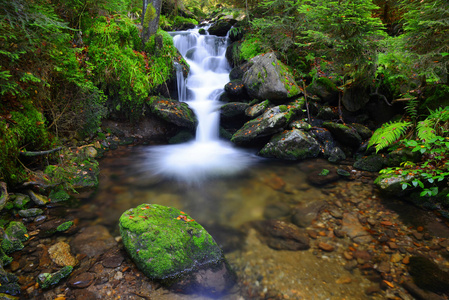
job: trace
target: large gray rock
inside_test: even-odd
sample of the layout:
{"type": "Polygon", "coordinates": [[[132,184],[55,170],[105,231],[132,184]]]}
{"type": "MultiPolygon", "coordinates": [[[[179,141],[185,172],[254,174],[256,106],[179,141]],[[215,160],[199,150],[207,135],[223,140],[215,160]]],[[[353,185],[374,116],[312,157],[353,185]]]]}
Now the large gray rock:
{"type": "Polygon", "coordinates": [[[267,99],[273,102],[282,102],[292,97],[299,95],[301,92],[292,75],[287,68],[282,62],[278,61],[274,53],[268,53],[266,54],[259,55],[251,59],[252,65],[243,77],[243,81],[246,87],[248,93],[251,98],[255,98],[261,100],[265,100],[267,99]]]}
{"type": "Polygon", "coordinates": [[[273,136],[269,143],[266,144],[260,152],[260,155],[264,157],[285,159],[288,160],[302,160],[308,158],[314,158],[318,156],[320,152],[320,146],[318,142],[306,132],[296,129],[283,132],[273,136]]]}
{"type": "Polygon", "coordinates": [[[361,137],[355,129],[349,126],[333,122],[324,122],[322,126],[323,127],[329,130],[335,138],[337,140],[344,145],[345,145],[356,148],[360,146],[362,142],[362,138],[361,137]]]}

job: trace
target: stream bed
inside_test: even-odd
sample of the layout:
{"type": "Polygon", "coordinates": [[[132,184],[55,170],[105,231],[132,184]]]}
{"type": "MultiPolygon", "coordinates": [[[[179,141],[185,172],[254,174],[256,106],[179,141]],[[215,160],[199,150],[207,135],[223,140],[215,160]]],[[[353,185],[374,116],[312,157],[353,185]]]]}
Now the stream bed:
{"type": "MultiPolygon", "coordinates": [[[[237,274],[239,283],[221,299],[415,299],[404,286],[404,281],[411,282],[407,267],[410,256],[422,254],[438,262],[443,268],[448,267],[447,256],[449,230],[443,220],[396,199],[381,199],[372,183],[374,174],[352,170],[351,180],[341,179],[318,187],[309,183],[308,175],[319,170],[337,168],[324,160],[285,163],[263,160],[237,175],[206,180],[200,184],[186,184],[158,177],[143,171],[148,146],[126,146],[107,153],[101,161],[100,185],[95,193],[88,197],[82,194],[78,195],[80,216],[96,215],[78,223],[82,235],[85,227],[101,226],[107,230],[117,243],[99,258],[94,256],[81,262],[83,271],[72,274],[71,279],[90,273],[91,282],[85,286],[63,291],[64,284],[58,289],[45,293],[47,300],[61,292],[71,299],[85,299],[89,295],[104,299],[211,299],[206,295],[185,295],[174,293],[145,278],[127,256],[121,244],[117,220],[125,210],[146,203],[172,206],[184,211],[205,227],[221,246],[228,261],[237,274]],[[296,223],[306,228],[310,239],[310,249],[297,251],[274,249],[259,229],[264,220],[274,220],[296,223]],[[105,263],[112,258],[120,262],[113,264],[105,263]]],[[[58,239],[65,240],[76,249],[72,236],[58,239]]],[[[349,164],[338,166],[350,170],[349,164]]]]}

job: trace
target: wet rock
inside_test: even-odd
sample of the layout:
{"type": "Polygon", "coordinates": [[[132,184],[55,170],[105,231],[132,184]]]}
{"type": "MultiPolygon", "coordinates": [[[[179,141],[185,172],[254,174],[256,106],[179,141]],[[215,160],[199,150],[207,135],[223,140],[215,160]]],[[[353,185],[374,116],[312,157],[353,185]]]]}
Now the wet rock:
{"type": "Polygon", "coordinates": [[[36,193],[31,190],[28,190],[28,194],[33,202],[37,205],[40,206],[44,206],[49,202],[48,198],[42,195],[36,193]]]}
{"type": "Polygon", "coordinates": [[[335,138],[337,140],[344,145],[348,145],[348,146],[356,148],[360,146],[362,142],[362,139],[355,129],[346,125],[341,124],[333,122],[324,122],[322,126],[330,131],[335,138]]]}
{"type": "Polygon", "coordinates": [[[7,190],[7,186],[5,182],[0,182],[0,211],[3,209],[9,199],[9,195],[7,190]]]}
{"type": "Polygon", "coordinates": [[[313,127],[307,122],[302,120],[298,120],[291,123],[290,124],[290,128],[292,129],[296,129],[306,131],[310,130],[313,127]]]}
{"type": "Polygon", "coordinates": [[[39,274],[37,278],[37,282],[42,289],[45,289],[57,284],[64,278],[65,278],[70,275],[73,269],[73,267],[71,266],[67,266],[54,273],[43,273],[39,274]]]}
{"type": "Polygon", "coordinates": [[[355,213],[345,213],[343,216],[341,230],[347,234],[354,242],[359,243],[368,243],[372,240],[372,236],[366,231],[355,213]]]}
{"type": "Polygon", "coordinates": [[[329,78],[325,77],[319,77],[310,84],[306,89],[309,94],[318,96],[320,99],[326,102],[330,103],[334,103],[339,100],[338,99],[339,92],[337,88],[335,83],[332,82],[329,78]]]}
{"type": "Polygon", "coordinates": [[[27,240],[29,236],[28,236],[26,227],[20,222],[12,221],[8,226],[4,232],[2,241],[1,242],[1,247],[3,251],[7,254],[11,253],[15,251],[23,249],[24,245],[21,243],[27,240]]]}
{"type": "Polygon", "coordinates": [[[317,157],[320,152],[320,146],[316,140],[307,133],[300,130],[294,129],[289,131],[285,131],[272,137],[269,143],[266,144],[260,152],[260,155],[264,157],[277,158],[289,160],[300,160],[317,157]]]}
{"type": "Polygon", "coordinates": [[[251,118],[255,118],[259,116],[265,112],[265,110],[269,108],[270,104],[269,100],[266,100],[260,103],[256,104],[255,104],[249,107],[245,110],[245,114],[249,117],[251,118]]]}
{"type": "Polygon", "coordinates": [[[68,230],[75,223],[72,221],[67,221],[63,219],[53,219],[43,223],[38,226],[39,230],[40,230],[39,235],[43,237],[51,236],[57,232],[62,232],[68,230]]]}
{"type": "Polygon", "coordinates": [[[390,263],[387,261],[383,261],[381,262],[377,265],[376,270],[381,273],[389,273],[390,271],[390,263]]]}
{"type": "Polygon", "coordinates": [[[148,277],[161,280],[173,288],[188,293],[194,290],[216,294],[223,293],[235,284],[235,277],[226,262],[222,251],[208,232],[199,224],[189,216],[177,209],[154,204],[143,204],[135,208],[127,210],[120,218],[119,226],[125,249],[142,272],[148,277]]]}
{"type": "Polygon", "coordinates": [[[303,203],[294,208],[293,212],[292,219],[291,218],[292,223],[300,227],[306,228],[311,225],[313,220],[315,220],[319,212],[328,204],[324,201],[312,201],[310,202],[303,203]]]}
{"type": "Polygon", "coordinates": [[[38,208],[29,208],[31,209],[19,210],[18,212],[19,216],[28,218],[29,217],[33,217],[44,214],[43,213],[43,210],[38,208]]]}
{"type": "Polygon", "coordinates": [[[429,259],[421,256],[414,256],[410,258],[409,267],[409,272],[413,279],[415,284],[419,287],[425,290],[437,293],[449,293],[449,273],[440,269],[438,265],[429,259]]]}
{"type": "Polygon", "coordinates": [[[358,159],[354,164],[354,168],[366,171],[373,172],[377,172],[381,170],[385,165],[385,160],[382,156],[377,154],[374,154],[369,156],[358,159]]]}
{"type": "Polygon", "coordinates": [[[109,232],[106,227],[99,225],[95,225],[88,227],[84,228],[70,243],[72,250],[75,254],[85,254],[89,257],[94,257],[104,253],[109,249],[116,245],[116,242],[109,232]]]}
{"type": "Polygon", "coordinates": [[[248,96],[246,92],[245,86],[242,80],[238,79],[234,79],[236,80],[232,80],[224,86],[225,91],[229,97],[229,98],[234,99],[239,99],[236,101],[241,101],[245,99],[248,99],[248,96]]]}
{"type": "Polygon", "coordinates": [[[104,267],[109,268],[114,268],[119,267],[122,263],[124,259],[124,256],[118,251],[109,251],[103,255],[101,262],[104,267]]]}
{"type": "Polygon", "coordinates": [[[48,250],[49,255],[52,261],[59,266],[75,266],[76,262],[76,260],[71,253],[69,244],[68,244],[64,242],[60,242],[51,246],[48,250]]]}
{"type": "Polygon", "coordinates": [[[323,172],[323,169],[319,170],[316,170],[312,172],[307,175],[307,181],[311,184],[317,186],[323,186],[330,183],[337,181],[339,178],[339,176],[334,168],[326,169],[330,172],[323,172]]]}
{"type": "MultiPolygon", "coordinates": [[[[3,266],[0,266],[0,293],[4,293],[13,296],[18,296],[20,293],[21,289],[19,284],[18,283],[18,278],[13,274],[6,272],[3,268],[3,266]]],[[[18,299],[14,297],[13,299],[18,299]]]]}
{"type": "Polygon", "coordinates": [[[334,251],[334,246],[331,245],[327,243],[321,242],[319,242],[317,246],[318,246],[318,248],[324,251],[329,252],[330,252],[334,251]]]}
{"type": "MultiPolygon", "coordinates": [[[[333,147],[329,154],[328,161],[335,163],[346,159],[346,155],[340,147],[333,147]]],[[[339,170],[341,170],[340,168],[339,170]]]]}
{"type": "Polygon", "coordinates": [[[383,174],[378,177],[375,181],[376,186],[380,188],[384,193],[394,195],[400,196],[405,194],[407,190],[403,190],[402,188],[402,184],[405,183],[409,183],[416,177],[413,175],[403,175],[387,174],[383,174]]]}
{"type": "Polygon", "coordinates": [[[153,97],[150,101],[149,105],[152,112],[164,120],[170,123],[174,124],[178,126],[187,128],[192,129],[196,128],[197,124],[197,120],[195,114],[190,108],[187,103],[183,102],[176,101],[163,98],[153,97]]]}
{"type": "Polygon", "coordinates": [[[27,205],[31,200],[29,196],[22,194],[17,193],[17,194],[14,195],[14,199],[13,204],[15,208],[21,210],[21,209],[25,209],[27,205]]]}
{"type": "Polygon", "coordinates": [[[89,287],[94,281],[96,276],[92,273],[88,272],[84,272],[75,276],[73,276],[68,280],[67,285],[72,288],[78,288],[80,289],[89,287]]]}
{"type": "Polygon", "coordinates": [[[368,139],[372,136],[373,132],[367,127],[361,124],[357,123],[351,123],[350,126],[356,130],[358,134],[362,137],[363,140],[367,140],[368,139]]]}
{"type": "Polygon", "coordinates": [[[282,221],[276,220],[269,220],[265,221],[253,222],[255,228],[261,233],[265,240],[268,246],[274,249],[279,250],[306,250],[310,248],[309,242],[309,238],[306,230],[298,227],[296,225],[282,221]]]}
{"type": "Polygon", "coordinates": [[[294,115],[299,112],[304,103],[304,99],[300,99],[288,105],[273,107],[264,112],[262,116],[247,122],[232,136],[231,141],[237,144],[249,144],[279,132],[286,126],[292,117],[294,115]]]}
{"type": "Polygon", "coordinates": [[[266,206],[263,214],[265,219],[275,219],[283,217],[289,215],[291,212],[291,208],[288,204],[282,203],[273,203],[266,206]]]}
{"type": "Polygon", "coordinates": [[[238,102],[231,102],[221,106],[220,110],[221,116],[224,119],[228,119],[241,118],[245,119],[245,110],[250,106],[246,103],[238,102]]]}
{"type": "Polygon", "coordinates": [[[209,34],[213,35],[222,36],[226,36],[228,32],[232,27],[232,25],[236,23],[237,21],[233,19],[221,19],[213,24],[208,30],[209,34]]]}
{"type": "Polygon", "coordinates": [[[270,99],[270,101],[284,101],[292,97],[299,95],[301,92],[292,75],[284,64],[277,60],[276,56],[273,52],[270,53],[259,55],[251,59],[252,66],[249,69],[243,76],[243,80],[250,98],[255,98],[261,100],[270,99]]]}

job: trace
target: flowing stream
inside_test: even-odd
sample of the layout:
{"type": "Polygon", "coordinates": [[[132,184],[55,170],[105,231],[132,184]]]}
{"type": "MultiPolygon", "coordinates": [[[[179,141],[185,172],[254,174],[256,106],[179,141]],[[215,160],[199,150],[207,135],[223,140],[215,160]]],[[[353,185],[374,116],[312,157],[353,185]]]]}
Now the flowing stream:
{"type": "Polygon", "coordinates": [[[228,44],[228,37],[219,37],[211,35],[200,35],[197,28],[188,31],[176,32],[171,33],[173,37],[175,46],[191,67],[188,78],[184,80],[181,68],[177,72],[179,100],[187,103],[194,111],[198,120],[198,124],[195,141],[183,144],[153,147],[149,149],[147,162],[144,167],[145,171],[191,183],[198,183],[208,178],[213,177],[238,173],[254,162],[256,158],[250,154],[235,148],[229,143],[219,139],[219,115],[220,103],[218,99],[224,88],[225,84],[229,82],[230,67],[225,57],[226,48],[228,44]]]}

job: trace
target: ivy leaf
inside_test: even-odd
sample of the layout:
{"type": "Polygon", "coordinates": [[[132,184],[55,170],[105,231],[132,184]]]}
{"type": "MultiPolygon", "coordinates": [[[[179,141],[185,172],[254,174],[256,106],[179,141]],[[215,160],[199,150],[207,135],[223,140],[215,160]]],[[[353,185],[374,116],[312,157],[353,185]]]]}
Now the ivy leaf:
{"type": "Polygon", "coordinates": [[[407,183],[403,183],[402,186],[402,190],[405,190],[407,188],[408,184],[407,183]]]}

